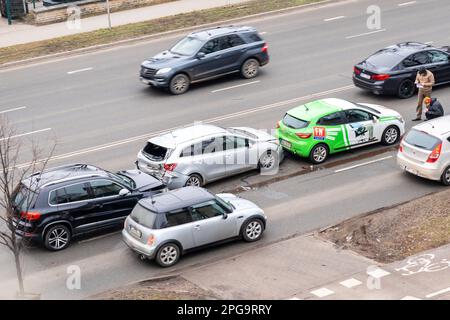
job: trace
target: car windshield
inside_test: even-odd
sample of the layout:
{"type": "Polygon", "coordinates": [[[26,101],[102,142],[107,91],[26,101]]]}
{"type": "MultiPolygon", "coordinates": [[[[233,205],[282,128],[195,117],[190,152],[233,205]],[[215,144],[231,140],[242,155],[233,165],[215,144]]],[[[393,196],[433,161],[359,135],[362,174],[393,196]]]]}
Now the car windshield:
{"type": "Polygon", "coordinates": [[[138,203],[133,209],[130,215],[131,219],[140,225],[150,229],[153,229],[156,221],[157,214],[149,210],[138,203]]]}
{"type": "Polygon", "coordinates": [[[371,107],[357,103],[353,103],[358,107],[361,108],[373,113],[377,114],[381,114],[381,112],[371,107]]]}
{"type": "Polygon", "coordinates": [[[28,189],[25,185],[21,184],[17,190],[15,194],[13,203],[16,209],[22,211],[20,212],[27,211],[33,207],[37,194],[30,189],[28,189]]]}
{"type": "Polygon", "coordinates": [[[221,198],[217,196],[215,197],[217,201],[218,202],[224,207],[229,211],[227,212],[233,212],[235,208],[231,203],[231,202],[226,201],[221,198]]]}
{"type": "Polygon", "coordinates": [[[148,142],[146,146],[144,147],[143,152],[152,160],[159,161],[163,161],[169,154],[169,149],[166,148],[162,146],[155,144],[151,142],[148,142]]]}
{"type": "Polygon", "coordinates": [[[441,143],[441,140],[436,137],[429,134],[425,132],[412,129],[406,136],[404,141],[407,143],[417,147],[420,148],[430,151],[434,149],[435,148],[437,144],[441,143]]]}
{"type": "Polygon", "coordinates": [[[134,180],[127,176],[120,173],[115,174],[113,173],[109,173],[110,176],[115,179],[121,182],[129,188],[131,189],[135,189],[136,188],[136,184],[134,180]]]}
{"type": "Polygon", "coordinates": [[[193,55],[198,52],[198,51],[201,47],[203,45],[203,41],[195,37],[186,37],[180,41],[174,46],[170,49],[170,52],[181,55],[189,56],[193,55]]]}
{"type": "Polygon", "coordinates": [[[293,129],[301,129],[307,127],[308,123],[308,121],[296,118],[288,114],[287,113],[283,119],[283,123],[287,126],[293,129]]]}

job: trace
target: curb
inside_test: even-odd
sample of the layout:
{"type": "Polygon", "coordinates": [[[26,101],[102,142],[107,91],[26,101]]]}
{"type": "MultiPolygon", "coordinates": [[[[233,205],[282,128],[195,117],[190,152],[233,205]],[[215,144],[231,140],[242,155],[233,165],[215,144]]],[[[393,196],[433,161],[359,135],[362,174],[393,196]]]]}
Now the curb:
{"type": "Polygon", "coordinates": [[[127,39],[109,43],[96,45],[52,54],[45,55],[27,59],[9,62],[0,65],[0,70],[3,69],[31,64],[37,62],[41,62],[60,57],[75,56],[79,54],[92,52],[112,48],[119,47],[126,44],[131,44],[139,42],[143,42],[164,36],[170,36],[182,32],[191,31],[207,27],[215,26],[228,23],[244,21],[249,19],[266,17],[267,16],[289,12],[299,11],[310,8],[317,8],[318,9],[325,5],[336,2],[346,2],[350,0],[323,0],[319,2],[306,4],[270,11],[260,13],[246,16],[209,23],[182,28],[177,29],[164,32],[147,35],[135,38],[127,39]]]}

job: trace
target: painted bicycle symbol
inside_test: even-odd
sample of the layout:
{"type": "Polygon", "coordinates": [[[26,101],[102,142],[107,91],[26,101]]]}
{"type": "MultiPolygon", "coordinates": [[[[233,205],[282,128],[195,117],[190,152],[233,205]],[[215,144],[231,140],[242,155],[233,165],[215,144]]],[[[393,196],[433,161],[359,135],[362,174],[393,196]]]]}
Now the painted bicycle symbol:
{"type": "Polygon", "coordinates": [[[423,272],[435,272],[442,271],[446,269],[450,268],[450,261],[446,259],[442,259],[437,262],[431,261],[435,258],[435,254],[424,254],[419,256],[411,258],[408,260],[406,265],[400,268],[394,269],[397,271],[403,271],[402,275],[407,276],[417,274],[423,272]]]}

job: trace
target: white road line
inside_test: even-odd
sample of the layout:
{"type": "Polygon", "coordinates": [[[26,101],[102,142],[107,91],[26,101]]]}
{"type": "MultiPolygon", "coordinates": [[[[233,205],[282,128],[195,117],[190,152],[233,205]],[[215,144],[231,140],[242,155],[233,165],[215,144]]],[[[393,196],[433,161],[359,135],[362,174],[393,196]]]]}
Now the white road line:
{"type": "Polygon", "coordinates": [[[402,300],[422,300],[422,299],[412,296],[406,296],[401,299],[402,300]]]}
{"type": "Polygon", "coordinates": [[[387,30],[385,29],[380,29],[378,30],[369,32],[356,35],[348,36],[347,35],[346,39],[351,39],[364,36],[371,35],[377,33],[383,32],[387,30]]]}
{"type": "Polygon", "coordinates": [[[352,166],[341,169],[335,170],[334,173],[337,173],[353,169],[363,166],[371,164],[378,162],[380,162],[394,157],[392,156],[388,156],[386,157],[385,157],[370,161],[359,164],[352,166]]]}
{"type": "Polygon", "coordinates": [[[26,106],[21,106],[23,107],[19,107],[6,110],[2,111],[0,111],[0,114],[2,114],[15,111],[21,110],[27,108],[26,106]]]}
{"type": "Polygon", "coordinates": [[[309,292],[312,294],[320,298],[321,298],[334,294],[334,291],[331,290],[326,288],[322,288],[309,292]]]}
{"type": "Polygon", "coordinates": [[[346,287],[348,288],[352,288],[358,286],[362,284],[362,282],[356,279],[352,278],[351,278],[344,281],[340,282],[341,285],[346,287]]]}
{"type": "Polygon", "coordinates": [[[322,20],[326,22],[333,21],[343,19],[346,17],[344,16],[337,16],[335,17],[329,18],[322,20]]]}
{"type": "Polygon", "coordinates": [[[426,298],[431,298],[445,293],[450,292],[450,286],[449,288],[443,289],[439,291],[426,295],[426,298]]]}
{"type": "Polygon", "coordinates": [[[258,83],[261,81],[259,80],[255,80],[257,81],[254,81],[238,85],[228,87],[224,88],[211,91],[213,93],[219,92],[232,89],[245,86],[258,83]]]}
{"type": "Polygon", "coordinates": [[[268,33],[266,32],[259,32],[260,35],[264,35],[268,33]]]}
{"type": "Polygon", "coordinates": [[[92,67],[87,67],[89,68],[85,68],[71,71],[67,72],[68,75],[69,73],[69,75],[81,72],[89,71],[93,69],[92,67]]]}
{"type": "Polygon", "coordinates": [[[411,5],[417,3],[417,1],[408,1],[410,2],[406,2],[398,4],[399,7],[411,5]]]}
{"type": "Polygon", "coordinates": [[[379,279],[388,275],[390,275],[390,272],[387,271],[380,268],[375,268],[375,269],[368,271],[367,272],[368,275],[374,278],[375,278],[379,279]]]}
{"type": "MultiPolygon", "coordinates": [[[[201,121],[204,123],[213,123],[250,114],[281,107],[302,101],[320,97],[348,90],[353,89],[354,85],[349,85],[347,86],[341,87],[317,93],[307,95],[266,105],[221,116],[204,120],[201,121]]],[[[169,132],[187,125],[181,125],[174,127],[165,129],[125,139],[83,149],[63,154],[51,157],[50,159],[39,159],[37,162],[60,160],[77,156],[84,154],[95,152],[142,140],[151,138],[160,134],[169,132]]],[[[24,163],[16,166],[15,168],[24,168],[30,165],[30,163],[24,163]]]]}
{"type": "Polygon", "coordinates": [[[0,139],[0,141],[4,141],[4,140],[16,138],[25,136],[34,134],[51,130],[51,128],[44,128],[46,129],[42,129],[30,132],[25,133],[12,136],[8,137],[9,138],[4,138],[0,139]]]}
{"type": "Polygon", "coordinates": [[[289,300],[302,300],[297,297],[293,297],[288,299],[289,300]]]}

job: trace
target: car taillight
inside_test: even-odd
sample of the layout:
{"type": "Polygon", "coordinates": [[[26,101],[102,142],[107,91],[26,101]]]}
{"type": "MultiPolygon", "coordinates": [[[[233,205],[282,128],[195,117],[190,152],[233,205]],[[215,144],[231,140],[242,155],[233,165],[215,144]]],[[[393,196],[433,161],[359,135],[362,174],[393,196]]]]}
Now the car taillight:
{"type": "Polygon", "coordinates": [[[296,137],[297,136],[300,138],[305,139],[310,138],[312,134],[310,133],[296,133],[296,137]]]}
{"type": "Polygon", "coordinates": [[[269,44],[265,43],[261,50],[263,53],[267,53],[268,49],[268,45],[269,44]]]}
{"type": "Polygon", "coordinates": [[[32,212],[29,211],[25,212],[21,212],[20,214],[21,218],[22,218],[28,221],[35,221],[39,219],[41,215],[41,213],[37,212],[32,212]]]}
{"type": "Polygon", "coordinates": [[[280,128],[280,122],[277,122],[276,127],[277,129],[280,128]]]}
{"type": "Polygon", "coordinates": [[[149,236],[147,240],[147,244],[151,246],[152,245],[153,245],[156,239],[154,235],[152,234],[150,235],[149,236]]]}
{"type": "Polygon", "coordinates": [[[360,69],[356,67],[354,67],[354,73],[358,75],[361,74],[361,69],[360,69]]]}
{"type": "Polygon", "coordinates": [[[434,150],[432,151],[427,160],[427,163],[433,163],[437,161],[439,159],[442,147],[442,143],[440,143],[440,144],[436,146],[434,150]]]}
{"type": "Polygon", "coordinates": [[[379,81],[383,81],[389,79],[390,77],[390,75],[386,74],[375,74],[377,75],[372,75],[371,78],[373,80],[379,81]]]}
{"type": "Polygon", "coordinates": [[[172,171],[176,168],[177,164],[175,163],[171,163],[173,164],[164,164],[164,169],[167,171],[172,171]]]}

